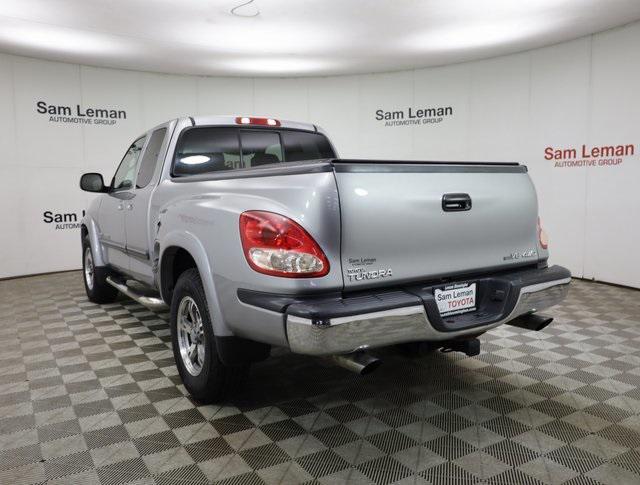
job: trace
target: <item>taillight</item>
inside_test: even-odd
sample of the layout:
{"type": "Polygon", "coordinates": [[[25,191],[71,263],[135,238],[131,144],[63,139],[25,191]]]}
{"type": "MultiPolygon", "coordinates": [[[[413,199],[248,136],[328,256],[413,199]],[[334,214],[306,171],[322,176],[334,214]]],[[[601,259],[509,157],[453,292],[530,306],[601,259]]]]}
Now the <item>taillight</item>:
{"type": "Polygon", "coordinates": [[[329,263],[323,251],[311,236],[296,222],[282,215],[265,211],[248,211],[240,214],[240,233],[243,249],[248,263],[255,270],[261,273],[275,276],[296,278],[309,277],[320,277],[326,275],[329,270],[329,263]]]}
{"type": "Polygon", "coordinates": [[[270,118],[250,117],[236,117],[235,120],[236,124],[251,125],[272,126],[276,127],[280,126],[280,121],[275,119],[270,118]]]}
{"type": "Polygon", "coordinates": [[[548,236],[545,230],[543,229],[542,224],[540,218],[538,218],[537,225],[538,238],[539,240],[540,245],[543,249],[547,249],[548,247],[549,239],[548,241],[548,236]]]}

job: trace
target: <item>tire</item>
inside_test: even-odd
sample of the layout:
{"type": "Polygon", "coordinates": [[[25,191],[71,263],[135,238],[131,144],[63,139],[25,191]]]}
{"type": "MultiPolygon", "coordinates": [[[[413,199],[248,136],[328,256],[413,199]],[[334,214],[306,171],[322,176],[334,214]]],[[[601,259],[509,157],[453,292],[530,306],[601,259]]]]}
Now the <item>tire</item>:
{"type": "Polygon", "coordinates": [[[230,366],[223,364],[217,352],[212,322],[209,313],[205,294],[199,274],[194,267],[183,272],[179,277],[174,289],[171,304],[170,324],[174,357],[181,378],[188,392],[199,402],[208,403],[219,401],[237,390],[243,381],[248,369],[248,365],[230,366]]]}
{"type": "Polygon", "coordinates": [[[107,267],[97,267],[93,264],[94,260],[90,243],[88,236],[84,237],[82,243],[83,278],[86,294],[91,302],[100,304],[111,303],[117,299],[119,291],[107,283],[106,279],[110,272],[107,267]]]}

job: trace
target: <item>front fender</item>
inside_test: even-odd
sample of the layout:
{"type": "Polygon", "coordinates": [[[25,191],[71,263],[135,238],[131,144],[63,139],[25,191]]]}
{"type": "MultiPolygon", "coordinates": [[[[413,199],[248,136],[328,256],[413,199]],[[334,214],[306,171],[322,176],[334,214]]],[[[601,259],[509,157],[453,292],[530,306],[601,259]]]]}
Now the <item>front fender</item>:
{"type": "MultiPolygon", "coordinates": [[[[161,266],[163,260],[164,252],[167,248],[174,247],[179,247],[189,252],[196,264],[205,292],[210,315],[211,317],[216,337],[233,336],[233,334],[226,324],[218,297],[210,263],[205,249],[201,242],[193,233],[183,230],[177,231],[170,232],[163,236],[159,242],[161,250],[158,258],[161,266]]],[[[159,274],[162,274],[162,268],[159,267],[159,274]]],[[[162,289],[162,284],[158,286],[162,289]]]]}
{"type": "Polygon", "coordinates": [[[81,224],[87,228],[89,239],[94,261],[94,265],[100,267],[108,265],[103,253],[99,238],[99,231],[97,223],[88,211],[82,219],[81,224]]]}

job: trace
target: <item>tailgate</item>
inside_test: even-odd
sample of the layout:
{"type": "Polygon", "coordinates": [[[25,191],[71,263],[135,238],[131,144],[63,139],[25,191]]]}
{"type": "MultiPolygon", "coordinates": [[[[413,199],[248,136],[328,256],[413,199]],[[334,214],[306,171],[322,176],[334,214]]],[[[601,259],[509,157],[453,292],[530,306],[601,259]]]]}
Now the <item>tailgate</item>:
{"type": "Polygon", "coordinates": [[[333,161],[340,201],[342,242],[341,255],[345,289],[355,289],[451,276],[490,268],[495,270],[505,267],[535,263],[538,258],[537,231],[537,200],[535,190],[524,166],[513,164],[449,164],[433,162],[414,162],[333,161]]]}

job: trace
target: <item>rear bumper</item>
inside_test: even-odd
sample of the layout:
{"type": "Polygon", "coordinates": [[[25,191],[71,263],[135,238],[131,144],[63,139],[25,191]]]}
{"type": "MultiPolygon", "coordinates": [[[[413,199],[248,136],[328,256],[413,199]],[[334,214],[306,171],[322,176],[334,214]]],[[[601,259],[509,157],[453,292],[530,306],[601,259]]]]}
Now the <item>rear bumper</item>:
{"type": "Polygon", "coordinates": [[[560,302],[566,297],[571,277],[569,271],[559,266],[537,269],[537,268],[492,274],[458,280],[478,282],[477,310],[471,313],[441,318],[433,294],[434,288],[444,286],[439,284],[409,286],[387,291],[373,290],[355,295],[345,296],[334,295],[322,297],[290,297],[247,292],[238,294],[245,303],[283,312],[288,342],[292,352],[313,355],[326,355],[352,352],[359,349],[379,347],[411,341],[436,341],[449,340],[467,335],[476,335],[528,313],[546,309],[560,302]]]}

